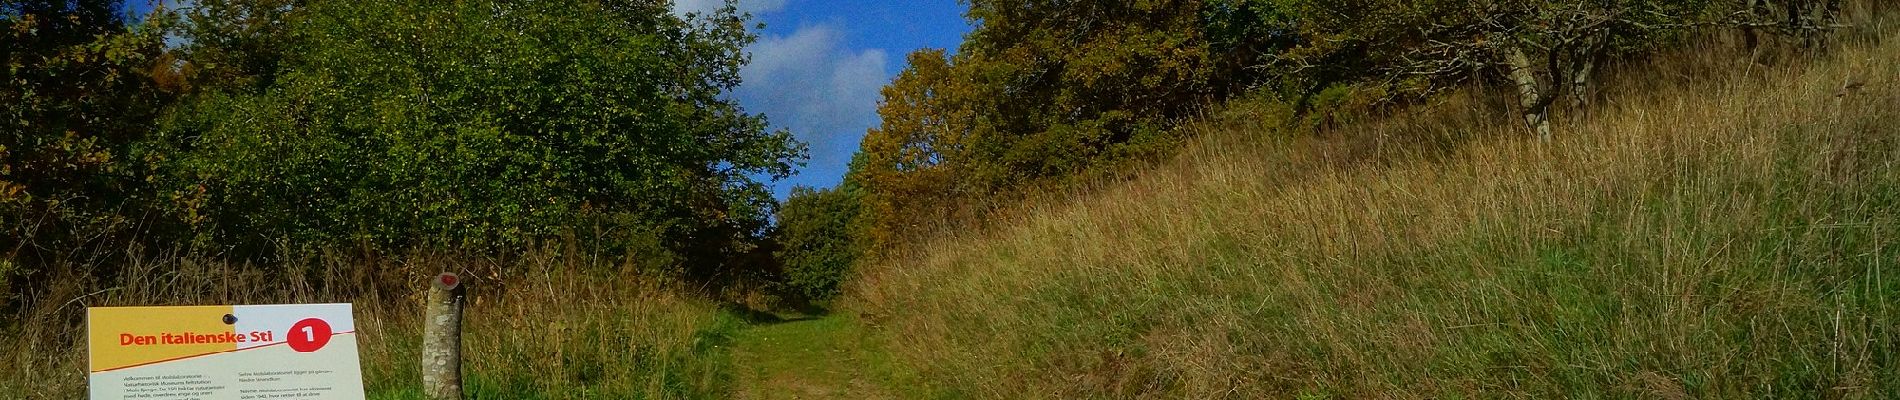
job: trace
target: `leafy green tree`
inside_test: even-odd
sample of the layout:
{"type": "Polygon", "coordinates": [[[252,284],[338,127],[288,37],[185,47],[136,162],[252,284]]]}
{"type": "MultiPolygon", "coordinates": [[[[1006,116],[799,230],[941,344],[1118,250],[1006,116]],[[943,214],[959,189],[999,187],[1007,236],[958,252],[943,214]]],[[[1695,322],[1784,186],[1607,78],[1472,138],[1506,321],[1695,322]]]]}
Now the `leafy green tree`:
{"type": "Polygon", "coordinates": [[[803,150],[786,132],[770,132],[763,117],[746,113],[723,95],[739,83],[738,68],[747,60],[741,49],[754,38],[731,10],[688,21],[672,15],[664,2],[567,0],[541,2],[380,0],[293,2],[271,21],[234,23],[219,15],[197,14],[189,31],[200,93],[165,120],[164,143],[149,150],[165,158],[175,213],[205,233],[199,240],[259,253],[284,242],[294,246],[370,244],[382,248],[422,246],[485,250],[512,249],[595,225],[630,242],[659,238],[667,250],[694,258],[694,274],[717,274],[725,257],[742,251],[762,233],[774,203],[758,175],[775,179],[787,175],[803,150]]]}
{"type": "Polygon", "coordinates": [[[1202,2],[1189,0],[1150,0],[1126,2],[1077,2],[1038,0],[974,0],[969,15],[978,25],[963,45],[954,64],[979,84],[986,86],[977,109],[983,118],[969,149],[986,162],[971,166],[965,177],[988,189],[1081,175],[1122,160],[1139,158],[1170,147],[1178,138],[1168,130],[1173,121],[1227,96],[1235,77],[1215,75],[1220,57],[1203,35],[1202,2]]]}
{"type": "Polygon", "coordinates": [[[196,0],[182,14],[183,23],[175,30],[177,34],[190,40],[181,43],[177,51],[185,63],[182,73],[185,87],[201,86],[197,90],[257,90],[274,83],[281,64],[288,54],[298,50],[286,44],[294,43],[290,30],[293,19],[309,9],[305,0],[196,0]]]}
{"type": "Polygon", "coordinates": [[[786,286],[794,293],[806,299],[817,301],[829,300],[840,294],[863,250],[858,219],[861,211],[861,190],[848,181],[837,188],[827,189],[795,188],[778,212],[777,239],[781,248],[777,257],[784,265],[786,286]]]}

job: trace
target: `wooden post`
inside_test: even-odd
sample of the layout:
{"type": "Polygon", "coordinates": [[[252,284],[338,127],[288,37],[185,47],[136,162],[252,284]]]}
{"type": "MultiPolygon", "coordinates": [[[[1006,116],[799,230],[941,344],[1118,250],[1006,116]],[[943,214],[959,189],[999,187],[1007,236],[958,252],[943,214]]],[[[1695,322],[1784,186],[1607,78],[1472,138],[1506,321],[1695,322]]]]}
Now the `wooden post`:
{"type": "Polygon", "coordinates": [[[463,398],[461,379],[461,326],[465,289],[457,275],[445,272],[434,278],[426,297],[425,314],[421,361],[423,392],[430,400],[459,400],[463,398]]]}

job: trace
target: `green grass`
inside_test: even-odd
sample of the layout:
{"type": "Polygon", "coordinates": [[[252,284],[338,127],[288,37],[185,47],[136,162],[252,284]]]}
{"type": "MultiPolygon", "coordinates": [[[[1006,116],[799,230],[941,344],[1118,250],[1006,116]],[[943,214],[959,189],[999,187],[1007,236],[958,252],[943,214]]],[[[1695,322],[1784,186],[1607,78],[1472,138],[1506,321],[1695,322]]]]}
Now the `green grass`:
{"type": "MultiPolygon", "coordinates": [[[[710,311],[687,306],[668,318],[688,318],[708,323],[687,335],[661,337],[643,336],[661,328],[632,326],[639,319],[655,317],[608,312],[598,314],[561,316],[566,318],[585,317],[578,327],[548,320],[549,329],[526,332],[477,335],[468,345],[464,385],[468,399],[566,399],[725,398],[731,389],[730,341],[745,325],[745,321],[722,311],[710,311]],[[561,341],[538,344],[517,342],[537,338],[557,339],[561,341]]],[[[416,335],[405,331],[400,337],[386,338],[377,350],[394,354],[366,367],[366,388],[371,399],[422,399],[415,362],[406,356],[419,354],[416,335]]]]}
{"type": "Polygon", "coordinates": [[[928,398],[928,393],[910,391],[917,387],[911,376],[903,375],[908,369],[892,364],[896,361],[884,349],[885,345],[853,317],[837,315],[795,317],[787,320],[760,323],[741,332],[734,344],[734,358],[738,369],[738,397],[752,399],[835,398],[877,399],[882,398],[928,398]]]}

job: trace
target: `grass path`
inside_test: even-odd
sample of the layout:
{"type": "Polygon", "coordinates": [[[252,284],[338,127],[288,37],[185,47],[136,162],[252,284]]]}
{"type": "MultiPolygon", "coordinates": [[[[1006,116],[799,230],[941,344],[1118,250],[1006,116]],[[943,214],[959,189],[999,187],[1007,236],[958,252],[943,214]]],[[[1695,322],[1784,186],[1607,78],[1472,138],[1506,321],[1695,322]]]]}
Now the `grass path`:
{"type": "Polygon", "coordinates": [[[904,397],[889,388],[893,375],[889,358],[850,317],[832,315],[790,319],[784,321],[759,323],[741,332],[735,341],[734,358],[740,399],[892,399],[904,397]]]}

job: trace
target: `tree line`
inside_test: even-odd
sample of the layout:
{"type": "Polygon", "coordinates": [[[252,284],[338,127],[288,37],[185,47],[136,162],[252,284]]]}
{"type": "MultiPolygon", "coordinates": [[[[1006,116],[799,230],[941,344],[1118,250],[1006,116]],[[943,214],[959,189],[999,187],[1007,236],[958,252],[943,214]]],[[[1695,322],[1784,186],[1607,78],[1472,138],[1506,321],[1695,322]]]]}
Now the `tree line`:
{"type": "MultiPolygon", "coordinates": [[[[1035,0],[969,0],[967,17],[975,28],[955,51],[928,49],[909,54],[908,67],[881,93],[880,125],[868,131],[843,183],[835,189],[797,191],[786,204],[779,221],[789,228],[783,241],[788,271],[848,271],[857,260],[898,250],[905,243],[1032,190],[1063,187],[1116,174],[1130,166],[1164,157],[1187,138],[1176,126],[1237,97],[1262,98],[1288,109],[1294,124],[1311,129],[1341,104],[1400,104],[1419,101],[1478,81],[1509,88],[1527,133],[1546,140],[1557,134],[1550,117],[1553,107],[1586,105],[1606,62],[1641,58],[1703,32],[1741,30],[1752,47],[1768,36],[1813,45],[1838,23],[1840,0],[1145,0],[1110,2],[1035,0]],[[843,241],[809,235],[848,234],[843,241]]],[[[813,294],[835,294],[840,289],[829,280],[815,283],[813,294]]]]}
{"type": "Polygon", "coordinates": [[[0,251],[5,251],[0,286],[31,287],[55,264],[100,265],[138,251],[190,251],[258,261],[335,248],[388,252],[425,248],[489,254],[520,251],[541,243],[580,240],[628,254],[667,273],[706,278],[736,273],[745,254],[763,251],[775,202],[764,182],[788,176],[804,155],[804,146],[728,98],[753,37],[748,18],[732,9],[679,17],[664,0],[440,1],[400,0],[198,0],[183,8],[138,13],[116,0],[3,0],[0,11],[0,175],[0,251]]]}
{"type": "Polygon", "coordinates": [[[9,285],[45,281],[51,264],[109,265],[106,259],[156,251],[194,251],[245,259],[281,258],[330,248],[387,252],[421,248],[500,254],[578,238],[670,273],[701,280],[762,273],[803,298],[836,296],[853,263],[888,252],[963,212],[988,208],[1034,188],[1055,188],[1114,174],[1167,155],[1187,138],[1175,127],[1226,101],[1244,97],[1272,99],[1310,126],[1339,104],[1413,102],[1471,82],[1494,81],[1512,89],[1527,133],[1551,138],[1550,109],[1586,103],[1606,61],[1642,57],[1709,29],[1740,29],[1752,46],[1768,37],[1816,45],[1841,11],[1840,0],[1144,0],[1117,2],[970,0],[967,16],[975,27],[959,48],[915,51],[878,106],[882,123],[868,132],[839,188],[798,190],[781,206],[763,182],[790,175],[804,147],[729,99],[753,39],[748,18],[732,9],[679,17],[665,0],[467,1],[201,0],[185,8],[133,13],[122,0],[0,0],[0,214],[0,297],[11,297],[9,285]]]}

